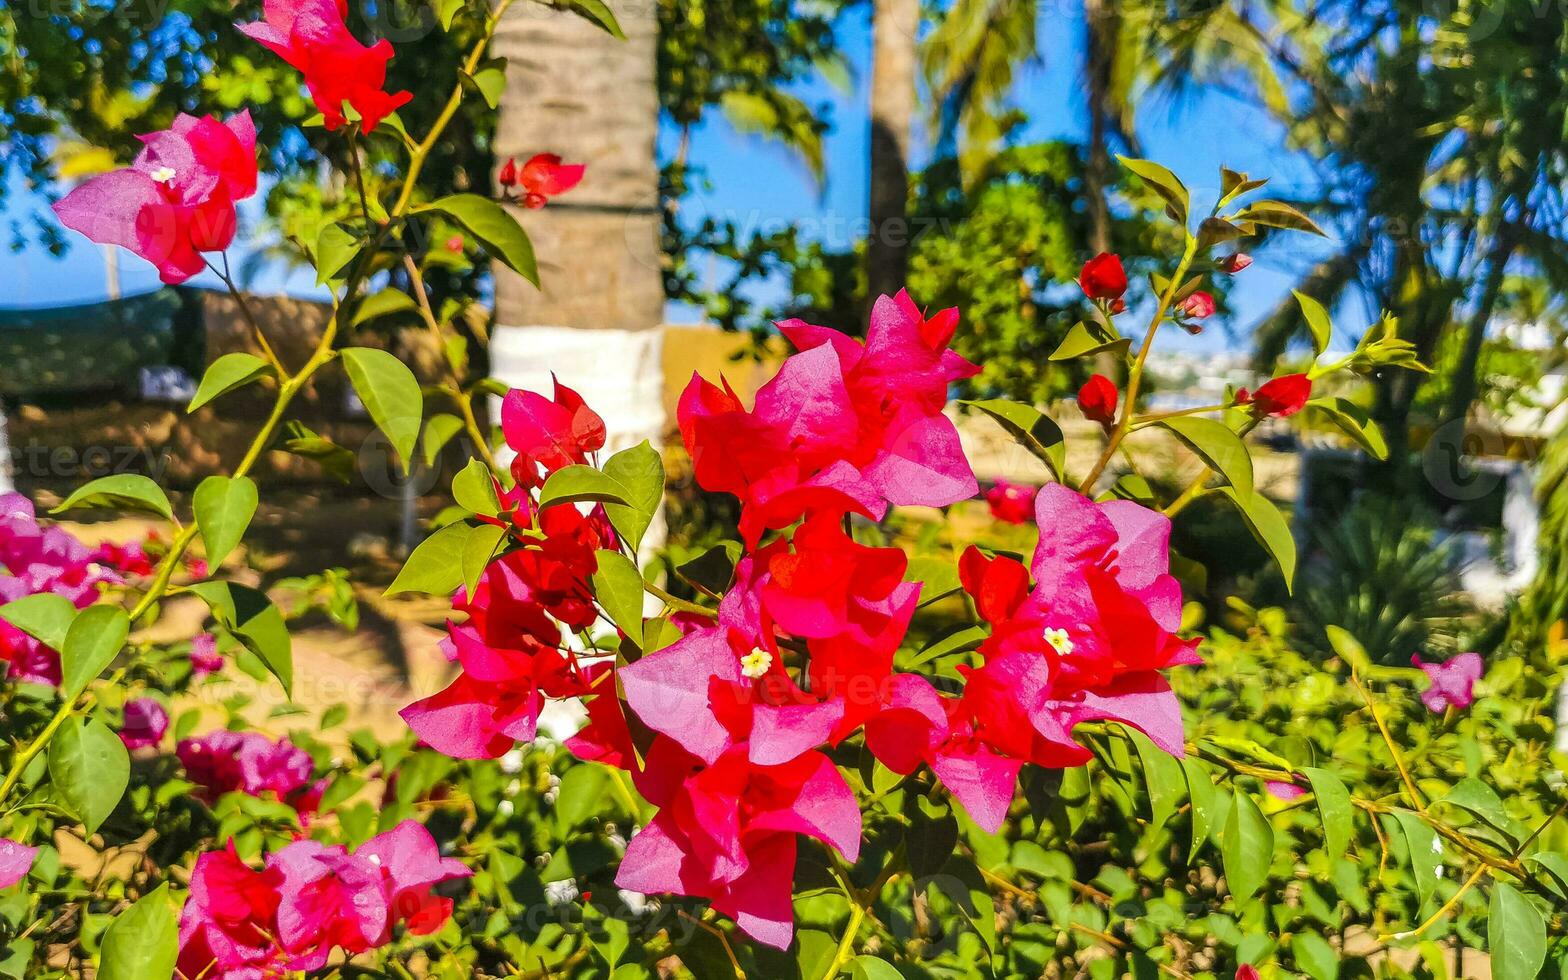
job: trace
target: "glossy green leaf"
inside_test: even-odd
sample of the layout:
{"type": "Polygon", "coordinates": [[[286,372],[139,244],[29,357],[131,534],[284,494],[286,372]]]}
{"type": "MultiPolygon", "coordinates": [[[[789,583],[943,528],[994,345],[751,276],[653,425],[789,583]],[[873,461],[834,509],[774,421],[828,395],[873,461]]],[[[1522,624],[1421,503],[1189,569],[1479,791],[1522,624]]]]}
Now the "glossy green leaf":
{"type": "Polygon", "coordinates": [[[385,351],[373,348],[351,347],[340,351],[349,378],[371,418],[388,438],[399,455],[405,474],[410,468],[421,427],[423,404],[420,387],[412,371],[395,356],[385,351]]]}
{"type": "Polygon", "coordinates": [[[1540,910],[1519,890],[1506,882],[1498,882],[1493,888],[1487,925],[1488,943],[1491,955],[1491,976],[1496,980],[1533,980],[1540,972],[1545,960],[1547,949],[1546,925],[1540,910]]]}
{"type": "Polygon", "coordinates": [[[663,499],[665,476],[661,454],[646,440],[638,445],[616,453],[604,462],[603,472],[621,486],[627,504],[605,502],[605,511],[616,532],[635,552],[658,512],[663,499]]]}
{"type": "Polygon", "coordinates": [[[426,419],[420,438],[419,449],[420,456],[426,466],[433,468],[441,451],[464,427],[463,421],[455,415],[447,413],[437,413],[426,419]]]}
{"type": "Polygon", "coordinates": [[[1221,852],[1225,876],[1232,898],[1238,908],[1252,899],[1267,880],[1274,849],[1274,831],[1247,791],[1239,789],[1232,794],[1231,805],[1221,837],[1221,852]]]}
{"type": "Polygon", "coordinates": [[[1321,355],[1328,347],[1332,337],[1332,323],[1329,313],[1322,303],[1298,290],[1293,290],[1292,293],[1301,309],[1310,331],[1313,341],[1315,355],[1321,355]]]}
{"type": "Polygon", "coordinates": [[[0,607],[0,616],[19,629],[57,651],[63,646],[68,630],[78,611],[72,602],[64,597],[53,593],[38,593],[17,599],[0,607]]]}
{"type": "Polygon", "coordinates": [[[484,571],[502,548],[507,538],[507,529],[491,524],[479,524],[466,538],[461,559],[462,583],[468,595],[472,595],[484,571]]]}
{"type": "Polygon", "coordinates": [[[740,553],[740,546],[733,542],[724,542],[710,548],[697,557],[678,566],[675,572],[684,580],[711,594],[722,595],[729,588],[740,553]]]}
{"type": "Polygon", "coordinates": [[[592,583],[597,600],[611,619],[640,650],[644,645],[643,621],[643,579],[636,565],[622,553],[600,549],[596,554],[598,567],[592,577],[592,583]]]}
{"type": "Polygon", "coordinates": [[[960,403],[978,410],[993,418],[1030,452],[1045,463],[1052,473],[1060,477],[1064,469],[1066,451],[1064,434],[1056,422],[1032,406],[1004,399],[979,400],[960,403]]]}
{"type": "Polygon", "coordinates": [[[1458,807],[1472,814],[1506,837],[1511,845],[1516,846],[1530,833],[1523,824],[1509,815],[1501,798],[1489,785],[1474,777],[1466,777],[1455,784],[1438,803],[1458,807]]]}
{"type": "Polygon", "coordinates": [[[177,913],[166,885],[162,885],[145,895],[115,917],[103,934],[98,980],[163,980],[173,975],[179,950],[177,913]]]}
{"type": "Polygon", "coordinates": [[[1249,222],[1254,224],[1289,230],[1303,231],[1322,237],[1327,237],[1322,229],[1309,217],[1294,206],[1276,200],[1264,200],[1249,204],[1233,215],[1232,220],[1237,223],[1249,222]]]}
{"type": "Polygon", "coordinates": [[[592,763],[583,763],[572,767],[562,775],[555,802],[555,816],[561,828],[568,831],[580,825],[596,814],[604,812],[605,798],[610,790],[611,773],[603,766],[592,763]]]}
{"type": "Polygon", "coordinates": [[[1314,980],[1336,980],[1339,969],[1338,955],[1329,942],[1316,932],[1298,932],[1292,937],[1291,950],[1299,970],[1314,980]]]}
{"type": "Polygon", "coordinates": [[[1425,909],[1434,894],[1441,873],[1442,857],[1441,842],[1434,829],[1415,813],[1407,810],[1395,809],[1391,813],[1406,838],[1411,866],[1411,872],[1415,882],[1420,907],[1425,909]]]}
{"type": "Polygon", "coordinates": [[[361,248],[360,240],[339,223],[331,222],[322,227],[317,239],[315,254],[317,270],[317,285],[323,285],[340,280],[339,273],[350,263],[361,248]]]}
{"type": "Polygon", "coordinates": [[[460,520],[437,530],[418,545],[405,561],[401,570],[384,594],[390,596],[408,592],[417,592],[440,596],[451,596],[463,584],[462,561],[467,541],[474,531],[474,527],[460,520]]]}
{"type": "Polygon", "coordinates": [[[528,237],[515,218],[494,201],[476,194],[464,193],[445,196],[413,210],[417,212],[439,211],[451,217],[477,238],[494,257],[537,286],[539,282],[535,256],[528,237]]]}
{"type": "Polygon", "coordinates": [[[173,517],[172,507],[165,492],[150,478],[137,474],[117,474],[93,480],[76,489],[66,500],[52,510],[51,514],[58,514],[77,507],[90,507],[139,510],[157,514],[170,521],[173,517]]]}
{"type": "Polygon", "coordinates": [[[1218,473],[1242,496],[1251,497],[1254,491],[1253,465],[1251,455],[1242,439],[1226,425],[1212,419],[1191,416],[1166,419],[1157,423],[1171,432],[1218,473]]]}
{"type": "Polygon", "coordinates": [[[955,854],[936,876],[931,877],[931,883],[944,892],[978,934],[988,950],[994,952],[998,949],[995,919],[995,904],[985,880],[978,867],[970,858],[955,854]]]}
{"type": "Polygon", "coordinates": [[[1205,765],[1194,758],[1188,757],[1181,760],[1186,779],[1191,805],[1191,816],[1192,828],[1188,856],[1188,864],[1193,861],[1214,828],[1217,815],[1216,793],[1213,781],[1205,765]]]}
{"type": "Polygon", "coordinates": [[[903,578],[904,582],[912,582],[921,584],[918,606],[923,607],[959,591],[962,587],[957,567],[951,559],[932,556],[914,556],[909,559],[903,578]]]}
{"type": "Polygon", "coordinates": [[[624,41],[626,37],[611,9],[603,0],[565,0],[573,12],[597,25],[615,38],[624,41]]]}
{"type": "Polygon", "coordinates": [[[850,963],[853,980],[903,980],[903,976],[893,965],[882,959],[866,954],[862,954],[853,958],[850,963]]]}
{"type": "Polygon", "coordinates": [[[359,304],[350,323],[356,327],[372,319],[403,312],[415,312],[418,308],[416,303],[407,293],[388,287],[368,297],[359,304]]]}
{"type": "Polygon", "coordinates": [[[229,582],[214,581],[190,585],[187,590],[203,599],[221,624],[230,630],[251,653],[255,655],[280,682],[287,694],[292,694],[292,642],[281,613],[265,594],[249,587],[229,582]]]}
{"type": "Polygon", "coordinates": [[[1290,528],[1278,508],[1261,493],[1255,492],[1249,495],[1242,495],[1233,486],[1223,486],[1218,489],[1234,503],[1252,534],[1271,556],[1279,567],[1288,590],[1292,590],[1297,558],[1295,541],[1290,528]]]}
{"type": "Polygon", "coordinates": [[[1097,333],[1085,323],[1079,322],[1070,329],[1062,341],[1047,359],[1051,361],[1061,361],[1090,356],[1109,350],[1121,358],[1126,355],[1131,343],[1127,338],[1109,338],[1097,333]]]}
{"type": "Polygon", "coordinates": [[[70,624],[61,649],[61,698],[72,703],[103,671],[123,649],[130,630],[130,622],[127,613],[117,605],[99,604],[84,609],[70,624]]]}
{"type": "Polygon", "coordinates": [[[492,473],[483,461],[473,457],[452,480],[452,492],[454,500],[459,506],[472,513],[488,516],[495,516],[501,508],[492,473]]]}
{"type": "Polygon", "coordinates": [[[629,491],[612,477],[592,467],[584,465],[570,465],[550,474],[540,489],[539,502],[541,508],[564,503],[584,501],[595,501],[633,506],[628,498],[629,491]]]}
{"type": "Polygon", "coordinates": [[[67,807],[82,823],[88,835],[94,834],[119,804],[129,783],[130,763],[127,749],[116,733],[98,719],[73,719],[62,726],[49,743],[48,768],[51,784],[67,807]]]}
{"type": "Polygon", "coordinates": [[[1304,772],[1310,781],[1323,829],[1325,842],[1325,853],[1332,859],[1347,854],[1353,835],[1353,806],[1350,794],[1338,776],[1328,770],[1319,768],[1304,768],[1304,772]]]}
{"type": "Polygon", "coordinates": [[[1162,827],[1171,818],[1188,795],[1187,782],[1181,761],[1158,747],[1143,732],[1125,726],[1124,731],[1137,750],[1144,774],[1146,791],[1150,801],[1152,827],[1162,827]]]}
{"type": "Polygon", "coordinates": [[[203,480],[193,495],[193,509],[210,567],[217,569],[242,539],[258,507],[259,495],[255,482],[246,476],[232,477],[213,475],[203,480]]]}
{"type": "Polygon", "coordinates": [[[1307,411],[1319,414],[1342,431],[1376,459],[1387,459],[1388,449],[1380,428],[1364,408],[1347,399],[1335,396],[1313,399],[1307,403],[1307,411]]]}
{"type": "Polygon", "coordinates": [[[1118,156],[1119,161],[1151,187],[1164,200],[1174,213],[1175,220],[1182,224],[1186,223],[1189,206],[1189,193],[1183,183],[1167,168],[1151,161],[1118,156]]]}
{"type": "Polygon", "coordinates": [[[188,413],[193,412],[220,396],[273,373],[272,367],[261,357],[245,352],[232,352],[217,358],[206,370],[194,396],[186,409],[188,413]]]}

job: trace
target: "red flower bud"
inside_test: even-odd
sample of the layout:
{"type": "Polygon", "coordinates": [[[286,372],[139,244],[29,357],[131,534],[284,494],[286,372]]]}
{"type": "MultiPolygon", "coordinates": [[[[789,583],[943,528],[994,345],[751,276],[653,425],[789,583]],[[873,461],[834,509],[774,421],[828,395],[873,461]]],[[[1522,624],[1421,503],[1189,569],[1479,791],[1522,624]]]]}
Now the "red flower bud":
{"type": "Polygon", "coordinates": [[[1303,408],[1311,394],[1312,381],[1304,374],[1294,374],[1275,378],[1260,387],[1252,396],[1253,413],[1261,417],[1287,417],[1298,412],[1303,408]]]}
{"type": "Polygon", "coordinates": [[[455,254],[461,254],[464,248],[464,237],[460,234],[455,234],[449,238],[445,244],[446,249],[455,254]]]}
{"type": "Polygon", "coordinates": [[[1250,266],[1254,260],[1248,254],[1239,252],[1226,257],[1219,262],[1219,267],[1223,272],[1233,275],[1240,272],[1250,266]]]}
{"type": "Polygon", "coordinates": [[[1108,427],[1114,423],[1119,394],[1115,385],[1103,375],[1095,374],[1080,389],[1077,396],[1078,405],[1085,418],[1108,427]]]}
{"type": "Polygon", "coordinates": [[[509,188],[515,186],[518,182],[517,168],[515,159],[509,158],[499,171],[497,179],[499,184],[503,187],[509,188]]]}
{"type": "Polygon", "coordinates": [[[1111,253],[1100,253],[1083,265],[1078,281],[1086,296],[1092,300],[1115,300],[1120,298],[1127,289],[1128,283],[1125,271],[1119,256],[1111,253]]]}
{"type": "Polygon", "coordinates": [[[1120,298],[1110,301],[1109,308],[1109,312],[1113,315],[1119,314],[1126,311],[1127,305],[1124,299],[1120,298]]]}
{"type": "Polygon", "coordinates": [[[1203,291],[1198,291],[1190,295],[1178,305],[1178,309],[1184,316],[1194,319],[1203,319],[1213,314],[1216,309],[1216,304],[1211,294],[1203,291]]]}
{"type": "Polygon", "coordinates": [[[1252,404],[1253,399],[1252,395],[1247,388],[1243,387],[1238,390],[1235,395],[1234,404],[1239,406],[1252,404]]]}
{"type": "Polygon", "coordinates": [[[1249,964],[1243,964],[1236,970],[1235,980],[1259,980],[1259,973],[1256,968],[1249,964]]]}

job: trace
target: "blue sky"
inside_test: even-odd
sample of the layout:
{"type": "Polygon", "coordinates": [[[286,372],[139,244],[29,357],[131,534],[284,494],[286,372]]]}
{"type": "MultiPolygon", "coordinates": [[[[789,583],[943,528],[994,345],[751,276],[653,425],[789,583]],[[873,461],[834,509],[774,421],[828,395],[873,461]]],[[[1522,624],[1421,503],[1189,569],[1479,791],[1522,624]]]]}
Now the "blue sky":
{"type": "MultiPolygon", "coordinates": [[[[870,38],[868,5],[862,5],[841,18],[838,38],[852,66],[854,89],[845,91],[818,80],[797,90],[810,104],[827,101],[833,127],[826,144],[827,178],[822,188],[790,153],[762,138],[737,134],[716,117],[694,131],[690,158],[705,169],[712,188],[701,190],[684,205],[688,214],[717,213],[759,226],[767,222],[801,223],[812,232],[832,237],[842,222],[865,215],[867,191],[866,162],[868,136],[865,84],[869,77],[870,38]]],[[[1282,128],[1260,110],[1226,92],[1206,90],[1177,99],[1160,99],[1142,106],[1137,130],[1146,155],[1172,167],[1193,190],[1198,201],[1211,200],[1220,164],[1270,177],[1287,190],[1312,185],[1310,162],[1286,148],[1282,128]]],[[[1017,100],[1031,118],[1023,139],[1082,138],[1084,105],[1078,82],[1083,29],[1078,5],[1046,3],[1038,28],[1042,62],[1025,69],[1018,81],[1017,100]]],[[[107,295],[103,251],[72,232],[73,247],[62,260],[34,248],[8,258],[0,306],[53,305],[95,301],[107,295]]],[[[1242,276],[1232,294],[1240,333],[1278,300],[1318,250],[1287,254],[1274,249],[1242,276]]],[[[119,277],[128,295],[157,287],[157,277],[145,262],[122,252],[119,277]]],[[[264,291],[312,292],[309,276],[301,274],[286,283],[273,274],[257,284],[264,291]]],[[[16,211],[38,207],[41,200],[13,181],[9,218],[24,217],[16,211]]],[[[1211,331],[1196,339],[1172,339],[1178,345],[1212,348],[1231,343],[1224,331],[1211,331]]],[[[664,132],[661,152],[672,154],[676,133],[664,132]]],[[[670,318],[690,321],[693,312],[672,307],[670,318]]],[[[197,281],[218,286],[210,274],[197,281]]]]}

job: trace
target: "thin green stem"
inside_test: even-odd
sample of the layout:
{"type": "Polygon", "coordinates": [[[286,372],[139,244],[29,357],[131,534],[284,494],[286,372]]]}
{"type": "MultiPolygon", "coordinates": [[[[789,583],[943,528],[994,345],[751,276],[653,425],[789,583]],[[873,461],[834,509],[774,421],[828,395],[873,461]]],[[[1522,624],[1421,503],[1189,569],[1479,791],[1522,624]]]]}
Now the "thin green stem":
{"type": "MultiPolygon", "coordinates": [[[[458,375],[456,366],[443,356],[452,384],[447,392],[459,409],[465,430],[492,473],[499,477],[502,473],[490,446],[488,439],[478,424],[472,405],[471,395],[463,390],[463,379],[458,375]]],[[[429,300],[426,286],[417,263],[411,254],[405,253],[403,257],[403,266],[410,279],[410,287],[427,328],[439,346],[444,346],[445,340],[440,324],[435,315],[429,300]]]]}

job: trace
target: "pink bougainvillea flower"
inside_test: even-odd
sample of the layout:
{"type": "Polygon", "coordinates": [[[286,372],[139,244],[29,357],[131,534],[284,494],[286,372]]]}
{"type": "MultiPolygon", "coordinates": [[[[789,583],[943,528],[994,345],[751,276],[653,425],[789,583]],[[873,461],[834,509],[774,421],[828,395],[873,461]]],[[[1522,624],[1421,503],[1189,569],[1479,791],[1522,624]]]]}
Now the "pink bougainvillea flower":
{"type": "Polygon", "coordinates": [[[1235,980],[1259,980],[1260,976],[1258,970],[1253,966],[1249,964],[1243,964],[1237,967],[1235,975],[1235,980]]]}
{"type": "Polygon", "coordinates": [[[1120,300],[1128,287],[1128,279],[1119,256],[1109,253],[1100,253],[1086,262],[1077,281],[1087,297],[1092,300],[1120,300]]]}
{"type": "Polygon", "coordinates": [[[1218,264],[1219,268],[1226,273],[1234,275],[1248,268],[1253,262],[1252,257],[1245,253],[1238,252],[1223,258],[1218,264]]]}
{"type": "Polygon", "coordinates": [[[543,153],[530,157],[516,173],[515,182],[524,190],[523,205],[531,209],[543,208],[550,198],[571,190],[582,180],[585,172],[585,164],[564,164],[557,154],[543,153]]]}
{"type": "MultiPolygon", "coordinates": [[[[46,593],[62,596],[80,610],[98,599],[103,584],[121,581],[119,577],[95,561],[93,551],[58,526],[43,526],[37,521],[32,503],[19,493],[0,494],[0,605],[31,595],[46,593]]],[[[59,653],[0,618],[0,661],[4,661],[9,680],[55,686],[60,680],[59,653]]]]}
{"type": "Polygon", "coordinates": [[[700,484],[711,491],[733,493],[743,501],[741,531],[753,546],[766,528],[786,527],[811,510],[852,511],[880,519],[889,504],[943,506],[972,496],[979,490],[952,423],[942,412],[951,385],[980,369],[946,347],[957,325],[957,312],[949,309],[927,319],[902,290],[897,296],[877,299],[864,343],[827,328],[790,319],[777,327],[800,349],[758,393],[754,410],[748,411],[727,383],[721,388],[694,376],[680,400],[678,420],[700,484]]]}
{"type": "Polygon", "coordinates": [[[1458,709],[1468,708],[1474,701],[1474,686],[1484,673],[1484,662],[1478,653],[1466,652],[1439,663],[1426,663],[1421,660],[1419,654],[1411,655],[1412,664],[1427,674],[1431,682],[1429,687],[1421,693],[1421,700],[1432,712],[1441,713],[1450,707],[1458,709]]]}
{"type": "Polygon", "coordinates": [[[417,935],[427,935],[439,930],[450,916],[453,908],[453,899],[435,895],[432,890],[441,883],[471,876],[472,872],[460,860],[442,857],[437,843],[423,826],[412,820],[405,820],[394,828],[371,839],[357,849],[354,856],[366,859],[381,869],[392,921],[406,923],[410,931],[417,935]]]}
{"type": "Polygon", "coordinates": [[[171,129],[139,137],[145,146],[132,165],[91,179],[78,186],[52,207],[62,223],[97,243],[120,245],[155,265],[163,282],[177,285],[203,269],[202,252],[227,249],[238,227],[235,203],[252,195],[256,190],[255,130],[247,110],[220,122],[214,117],[177,116],[171,129]]]}
{"type": "Polygon", "coordinates": [[[986,499],[990,512],[995,519],[1012,524],[1023,524],[1028,522],[1033,513],[1033,504],[1038,488],[1030,485],[1013,483],[1000,479],[986,493],[986,499]]]}
{"type": "Polygon", "coordinates": [[[220,671],[224,664],[224,659],[217,647],[217,639],[212,633],[202,633],[193,638],[189,655],[194,676],[198,679],[220,671]]]}
{"type": "Polygon", "coordinates": [[[1287,417],[1295,414],[1303,409],[1311,395],[1312,381],[1306,374],[1294,374],[1275,378],[1265,383],[1255,392],[1248,392],[1246,388],[1239,391],[1236,399],[1237,405],[1250,405],[1253,413],[1259,417],[1287,417]]]}
{"type": "Polygon", "coordinates": [[[272,855],[267,865],[280,871],[277,939],[285,949],[297,950],[310,947],[341,948],[351,956],[377,946],[391,925],[383,869],[367,858],[350,854],[342,846],[328,846],[312,840],[298,840],[272,855]]]}
{"type": "Polygon", "coordinates": [[[161,741],[169,726],[169,716],[163,705],[154,699],[142,697],[127,702],[124,709],[124,723],[118,734],[123,742],[131,750],[157,745],[161,741]]]}
{"type": "Polygon", "coordinates": [[[867,724],[867,745],[893,770],[907,773],[924,760],[982,826],[994,830],[1004,819],[1019,768],[1025,762],[1053,768],[1083,764],[1091,755],[1071,737],[1075,725],[1088,720],[1117,720],[1146,732],[1155,744],[1176,756],[1185,752],[1179,703],[1159,670],[1196,661],[1195,643],[1175,636],[1181,621],[1181,588],[1169,574],[1169,519],[1129,501],[1096,503],[1057,483],[1042,488],[1036,498],[1036,521],[1042,533],[1030,567],[1006,557],[989,558],[973,547],[960,560],[961,581],[992,631],[979,650],[985,662],[979,668],[960,668],[967,681],[959,698],[940,698],[922,678],[901,675],[893,680],[891,697],[867,724]]]}
{"type": "Polygon", "coordinates": [[[236,26],[242,33],[269,49],[302,74],[307,87],[328,129],[338,129],[346,120],[343,107],[346,102],[359,116],[364,132],[372,132],[380,121],[413,98],[410,92],[387,93],[383,90],[388,63],[393,55],[393,45],[384,38],[367,48],[349,32],[344,19],[348,12],[346,0],[264,0],[264,21],[236,26]]]}
{"type": "MultiPolygon", "coordinates": [[[[596,549],[614,545],[614,536],[600,510],[585,516],[572,507],[553,507],[537,515],[544,536],[535,547],[511,552],[487,565],[471,597],[459,592],[453,608],[468,615],[466,623],[449,623],[445,651],[463,670],[445,690],[407,706],[400,714],[429,746],[454,758],[497,758],[518,742],[533,739],[544,697],[567,698],[585,693],[588,681],[572,654],[562,648],[562,624],[576,632],[592,624],[596,616],[589,581],[597,566],[596,549]]],[[[526,527],[530,521],[527,511],[518,510],[513,520],[526,527]]]]}
{"type": "Polygon", "coordinates": [[[1265,788],[1268,793],[1278,799],[1285,802],[1291,802],[1304,796],[1309,792],[1306,788],[1299,786],[1292,782],[1274,781],[1265,782],[1265,788]]]}
{"type": "Polygon", "coordinates": [[[502,401],[502,431],[508,446],[521,455],[542,465],[548,473],[566,466],[588,462],[589,455],[603,448],[606,440],[606,429],[602,418],[588,406],[577,392],[555,380],[553,400],[525,390],[511,390],[502,401]]]}
{"type": "Polygon", "coordinates": [[[671,893],[704,898],[758,941],[783,950],[793,936],[792,894],[798,834],[807,834],[838,850],[852,864],[859,856],[861,817],[856,798],[830,759],[820,753],[810,752],[780,766],[757,765],[741,747],[717,756],[711,765],[689,764],[690,774],[648,798],[660,809],[654,819],[631,839],[615,881],[620,887],[642,893],[671,893]]]}
{"type": "Polygon", "coordinates": [[[268,794],[292,806],[303,815],[313,813],[320,798],[322,783],[314,779],[314,763],[308,753],[284,739],[275,742],[261,733],[217,730],[199,737],[182,739],[177,743],[175,753],[190,779],[200,787],[199,797],[210,805],[225,793],[239,792],[258,797],[268,794]]]}
{"type": "Polygon", "coordinates": [[[131,542],[122,546],[107,542],[100,545],[94,553],[94,560],[103,565],[123,575],[142,577],[150,576],[155,571],[155,566],[140,543],[131,542]]]}
{"type": "Polygon", "coordinates": [[[1104,375],[1094,374],[1080,389],[1077,396],[1077,404],[1086,419],[1107,426],[1114,424],[1119,396],[1116,386],[1104,375]]]}
{"type": "Polygon", "coordinates": [[[38,854],[38,849],[23,845],[16,841],[0,837],[0,889],[8,888],[18,883],[28,874],[38,854]]]}
{"type": "Polygon", "coordinates": [[[1194,319],[1203,319],[1213,315],[1217,308],[1213,296],[1207,292],[1197,291],[1182,300],[1177,306],[1178,311],[1187,318],[1194,319]]]}

